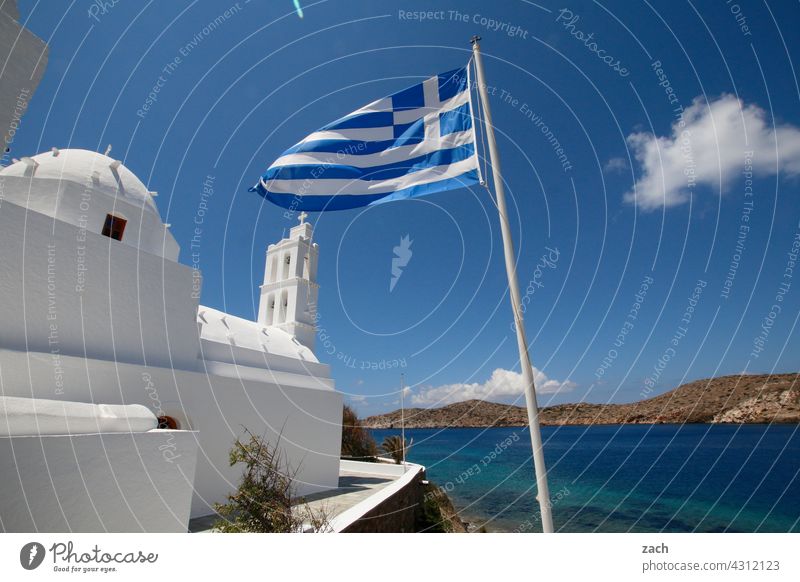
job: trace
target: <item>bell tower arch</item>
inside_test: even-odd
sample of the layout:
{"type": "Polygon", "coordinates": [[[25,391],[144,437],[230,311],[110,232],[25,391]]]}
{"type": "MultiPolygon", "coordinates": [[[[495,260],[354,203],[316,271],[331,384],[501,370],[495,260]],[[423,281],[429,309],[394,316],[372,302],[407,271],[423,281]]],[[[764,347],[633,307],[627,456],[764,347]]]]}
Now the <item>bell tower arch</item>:
{"type": "Polygon", "coordinates": [[[305,221],[308,215],[304,212],[298,216],[300,223],[291,229],[289,237],[269,246],[267,250],[264,280],[261,291],[258,315],[258,322],[263,325],[281,328],[295,337],[299,343],[313,350],[316,332],[316,310],[318,294],[318,285],[316,281],[318,254],[318,245],[312,241],[313,229],[312,225],[305,221]]]}

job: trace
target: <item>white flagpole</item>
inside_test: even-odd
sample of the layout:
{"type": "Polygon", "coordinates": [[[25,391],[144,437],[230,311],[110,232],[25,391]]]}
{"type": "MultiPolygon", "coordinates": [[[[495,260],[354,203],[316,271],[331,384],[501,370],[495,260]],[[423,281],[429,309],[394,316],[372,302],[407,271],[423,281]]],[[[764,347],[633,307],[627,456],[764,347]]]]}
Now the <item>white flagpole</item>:
{"type": "Polygon", "coordinates": [[[405,388],[404,375],[405,374],[401,373],[401,428],[402,450],[402,460],[404,467],[406,462],[406,449],[405,438],[404,415],[404,390],[405,388]]]}
{"type": "Polygon", "coordinates": [[[537,498],[540,508],[542,525],[544,533],[553,533],[553,527],[550,498],[541,435],[533,372],[525,334],[512,238],[507,212],[499,156],[495,139],[488,95],[479,46],[480,36],[473,36],[471,40],[477,75],[478,89],[484,112],[484,124],[489,151],[496,199],[504,246],[504,253],[514,319],[517,335],[521,369],[525,385],[525,392],[538,493],[537,498]]]}

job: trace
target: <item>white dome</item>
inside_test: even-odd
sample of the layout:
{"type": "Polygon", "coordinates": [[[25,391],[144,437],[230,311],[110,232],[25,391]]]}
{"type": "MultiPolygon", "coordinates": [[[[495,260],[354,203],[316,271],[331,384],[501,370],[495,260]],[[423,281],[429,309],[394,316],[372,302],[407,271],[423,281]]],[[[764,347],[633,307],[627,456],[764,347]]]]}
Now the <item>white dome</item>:
{"type": "Polygon", "coordinates": [[[0,175],[73,182],[92,189],[92,192],[101,192],[110,196],[119,198],[131,204],[158,214],[151,193],[136,175],[120,162],[100,153],[79,149],[71,149],[59,150],[55,149],[50,152],[38,154],[30,158],[26,158],[0,170],[0,175]]]}

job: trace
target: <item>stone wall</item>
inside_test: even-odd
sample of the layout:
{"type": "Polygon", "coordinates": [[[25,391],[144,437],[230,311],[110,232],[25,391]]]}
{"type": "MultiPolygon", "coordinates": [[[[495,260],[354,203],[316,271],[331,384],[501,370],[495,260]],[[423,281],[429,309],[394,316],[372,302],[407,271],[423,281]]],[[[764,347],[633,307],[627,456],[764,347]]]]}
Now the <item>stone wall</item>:
{"type": "Polygon", "coordinates": [[[422,506],[425,489],[423,483],[426,479],[424,470],[418,473],[407,485],[353,523],[342,530],[346,533],[412,533],[416,531],[416,525],[422,506]]]}

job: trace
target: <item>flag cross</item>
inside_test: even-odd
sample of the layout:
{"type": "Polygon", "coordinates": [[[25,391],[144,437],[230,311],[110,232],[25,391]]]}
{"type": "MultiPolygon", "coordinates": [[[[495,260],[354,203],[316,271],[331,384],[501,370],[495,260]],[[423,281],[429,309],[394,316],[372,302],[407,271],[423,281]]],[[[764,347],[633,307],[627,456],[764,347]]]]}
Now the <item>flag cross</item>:
{"type": "Polygon", "coordinates": [[[439,89],[439,77],[433,77],[425,80],[421,83],[422,93],[422,101],[418,107],[398,109],[394,110],[393,123],[395,126],[408,124],[417,121],[420,116],[420,111],[423,111],[424,135],[425,141],[431,140],[438,141],[441,137],[440,115],[443,102],[440,98],[439,89]]]}
{"type": "Polygon", "coordinates": [[[441,138],[440,119],[440,109],[442,105],[439,94],[439,81],[438,77],[433,77],[423,81],[424,109],[432,112],[424,115],[424,136],[426,141],[431,140],[437,141],[441,138]]]}

